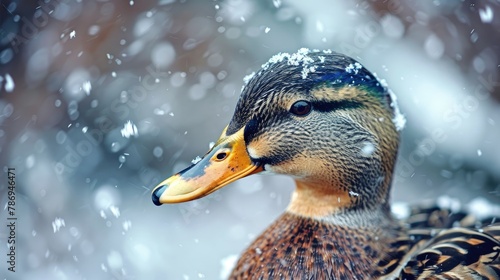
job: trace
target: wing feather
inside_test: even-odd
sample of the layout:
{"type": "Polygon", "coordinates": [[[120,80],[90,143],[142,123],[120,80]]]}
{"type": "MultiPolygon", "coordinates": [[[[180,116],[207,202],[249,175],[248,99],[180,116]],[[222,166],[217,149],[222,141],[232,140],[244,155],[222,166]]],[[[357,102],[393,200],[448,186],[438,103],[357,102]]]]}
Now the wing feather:
{"type": "Polygon", "coordinates": [[[481,279],[493,279],[500,280],[500,218],[493,217],[486,219],[480,220],[464,212],[455,212],[435,206],[413,208],[410,216],[406,221],[409,228],[406,235],[399,238],[391,244],[391,248],[384,259],[378,263],[379,270],[377,275],[377,279],[399,279],[403,280],[438,279],[474,280],[481,279]]]}

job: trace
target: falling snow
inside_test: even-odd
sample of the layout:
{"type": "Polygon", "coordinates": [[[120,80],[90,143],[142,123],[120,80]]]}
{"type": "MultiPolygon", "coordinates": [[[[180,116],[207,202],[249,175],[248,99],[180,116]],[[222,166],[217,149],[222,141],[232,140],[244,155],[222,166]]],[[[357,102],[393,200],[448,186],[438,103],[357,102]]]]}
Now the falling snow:
{"type": "Polygon", "coordinates": [[[323,32],[324,30],[324,26],[322,22],[318,20],[316,22],[316,28],[318,32],[323,32]]]}
{"type": "Polygon", "coordinates": [[[373,143],[367,142],[362,146],[361,151],[362,155],[365,156],[371,156],[375,150],[375,145],[373,143]]]}
{"type": "Polygon", "coordinates": [[[120,217],[120,212],[119,208],[113,205],[112,204],[109,208],[109,209],[113,215],[113,216],[117,218],[120,217]]]}
{"type": "Polygon", "coordinates": [[[107,216],[105,212],[103,211],[105,210],[100,210],[100,217],[104,219],[107,219],[107,216]]]}
{"type": "Polygon", "coordinates": [[[84,81],[82,88],[87,95],[89,95],[92,88],[91,82],[90,81],[86,81],[85,83],[84,81]]]}
{"type": "Polygon", "coordinates": [[[353,191],[349,191],[349,195],[351,196],[358,197],[359,195],[360,194],[353,191]]]}
{"type": "Polygon", "coordinates": [[[484,8],[486,9],[479,9],[479,13],[481,21],[484,23],[491,23],[493,19],[494,15],[493,9],[488,5],[484,8]]]}
{"type": "Polygon", "coordinates": [[[400,202],[393,202],[391,205],[391,211],[394,216],[399,219],[405,219],[409,217],[411,213],[411,209],[408,203],[400,202]]]}
{"type": "Polygon", "coordinates": [[[60,218],[56,218],[52,223],[53,232],[55,233],[59,231],[63,227],[65,227],[65,223],[64,219],[60,218]]]}
{"type": "MultiPolygon", "coordinates": [[[[13,91],[15,86],[14,81],[10,74],[7,73],[5,76],[5,83],[4,87],[7,92],[11,92],[13,91]]],[[[2,80],[1,78],[3,78],[0,75],[0,84],[2,80]]]]}
{"type": "Polygon", "coordinates": [[[128,231],[132,226],[132,222],[129,220],[125,221],[122,224],[123,229],[124,231],[128,231]]]}
{"type": "Polygon", "coordinates": [[[121,132],[122,137],[129,138],[132,136],[137,137],[138,135],[138,130],[135,124],[133,124],[130,120],[126,122],[120,132],[121,132]]]}
{"type": "Polygon", "coordinates": [[[196,164],[202,160],[203,159],[199,156],[198,156],[190,162],[193,164],[196,164]]]}

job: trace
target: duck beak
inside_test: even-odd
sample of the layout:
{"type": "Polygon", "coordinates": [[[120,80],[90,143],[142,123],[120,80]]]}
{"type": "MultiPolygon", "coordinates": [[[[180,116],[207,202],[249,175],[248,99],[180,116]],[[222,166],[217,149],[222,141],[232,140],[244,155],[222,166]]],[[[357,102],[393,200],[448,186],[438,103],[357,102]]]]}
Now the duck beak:
{"type": "Polygon", "coordinates": [[[167,203],[179,203],[197,199],[205,196],[239,179],[262,171],[263,169],[251,160],[247,152],[244,137],[244,127],[237,132],[229,136],[226,136],[227,126],[216,143],[200,161],[194,164],[160,183],[152,192],[152,199],[155,205],[159,205],[167,203]]]}

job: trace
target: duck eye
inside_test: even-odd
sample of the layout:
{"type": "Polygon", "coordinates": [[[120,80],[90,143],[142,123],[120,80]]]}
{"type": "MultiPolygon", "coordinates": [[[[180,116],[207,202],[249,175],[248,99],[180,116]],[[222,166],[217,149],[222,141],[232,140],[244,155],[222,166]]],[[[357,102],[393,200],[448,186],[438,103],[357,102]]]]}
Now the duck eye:
{"type": "Polygon", "coordinates": [[[310,113],[312,107],[310,103],[306,101],[302,100],[295,102],[291,107],[289,111],[293,114],[299,116],[304,116],[310,113]]]}

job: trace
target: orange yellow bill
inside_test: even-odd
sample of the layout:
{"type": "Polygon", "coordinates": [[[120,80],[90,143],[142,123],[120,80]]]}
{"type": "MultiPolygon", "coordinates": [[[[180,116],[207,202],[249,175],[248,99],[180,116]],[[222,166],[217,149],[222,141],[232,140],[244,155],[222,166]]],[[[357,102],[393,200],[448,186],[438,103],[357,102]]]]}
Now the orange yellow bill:
{"type": "Polygon", "coordinates": [[[260,166],[256,165],[250,158],[247,152],[243,134],[244,128],[229,136],[226,135],[227,128],[224,130],[220,138],[211,150],[198,162],[178,173],[160,183],[152,192],[152,199],[155,205],[159,205],[167,203],[175,203],[184,202],[197,199],[207,195],[240,178],[257,173],[263,170],[260,166]]]}

